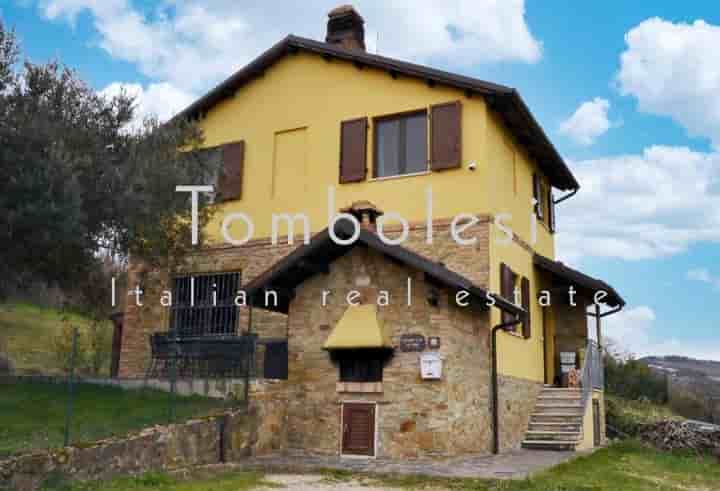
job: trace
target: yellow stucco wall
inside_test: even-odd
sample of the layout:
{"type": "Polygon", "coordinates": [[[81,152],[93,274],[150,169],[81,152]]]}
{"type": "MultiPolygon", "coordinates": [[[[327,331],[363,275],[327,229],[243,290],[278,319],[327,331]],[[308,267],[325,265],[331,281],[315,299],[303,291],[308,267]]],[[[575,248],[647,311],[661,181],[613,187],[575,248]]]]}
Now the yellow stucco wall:
{"type": "MultiPolygon", "coordinates": [[[[353,64],[300,52],[286,57],[269,68],[264,75],[243,86],[234,96],[219,103],[201,121],[208,147],[239,140],[245,140],[244,185],[242,199],[223,204],[207,233],[213,241],[221,240],[219,223],[227,212],[244,212],[253,219],[255,238],[270,237],[272,213],[304,213],[310,218],[312,231],[318,231],[327,226],[328,214],[327,188],[333,185],[336,195],[334,211],[356,200],[369,200],[386,212],[397,212],[412,223],[426,220],[425,191],[431,185],[434,194],[433,218],[449,218],[461,213],[511,213],[513,220],[504,220],[525,242],[531,242],[530,229],[532,174],[538,172],[535,165],[502,124],[498,115],[488,109],[482,97],[467,97],[463,91],[438,85],[430,88],[423,80],[400,76],[394,79],[385,71],[368,68],[358,69],[353,64]],[[413,176],[372,180],[373,117],[428,107],[433,104],[456,100],[462,102],[462,168],[413,176]],[[341,121],[365,116],[371,118],[368,139],[368,180],[360,183],[338,185],[341,121]],[[466,167],[469,162],[477,163],[477,170],[471,171],[466,167]]],[[[502,334],[499,346],[500,373],[535,380],[543,379],[542,312],[533,301],[533,336],[528,340],[502,334]]],[[[539,285],[534,273],[531,254],[517,244],[495,245],[499,233],[492,236],[490,250],[492,292],[499,292],[499,264],[504,261],[518,273],[530,279],[533,300],[539,285]]],[[[553,237],[543,225],[538,225],[535,251],[554,257],[553,237]]],[[[230,231],[236,239],[245,236],[246,228],[237,221],[230,231]]],[[[493,321],[499,322],[499,312],[493,308],[493,321]]]]}

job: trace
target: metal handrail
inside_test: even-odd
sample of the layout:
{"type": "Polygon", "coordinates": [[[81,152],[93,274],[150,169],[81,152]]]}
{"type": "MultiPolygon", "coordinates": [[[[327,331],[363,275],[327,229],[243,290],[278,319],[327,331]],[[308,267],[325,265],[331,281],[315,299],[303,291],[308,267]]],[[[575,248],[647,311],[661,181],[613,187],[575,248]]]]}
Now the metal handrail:
{"type": "Polygon", "coordinates": [[[588,340],[584,358],[581,377],[582,387],[582,402],[584,407],[588,400],[593,389],[598,389],[602,390],[604,387],[604,375],[603,364],[600,347],[594,340],[588,340]]]}

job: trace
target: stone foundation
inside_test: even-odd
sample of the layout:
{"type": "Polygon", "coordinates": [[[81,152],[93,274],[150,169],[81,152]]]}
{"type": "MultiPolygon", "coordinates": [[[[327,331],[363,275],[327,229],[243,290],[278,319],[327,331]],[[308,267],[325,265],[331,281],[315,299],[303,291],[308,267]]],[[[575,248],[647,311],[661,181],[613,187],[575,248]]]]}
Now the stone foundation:
{"type": "Polygon", "coordinates": [[[543,383],[502,375],[498,376],[498,399],[500,428],[499,439],[501,452],[519,448],[528,429],[530,417],[537,402],[537,398],[543,387],[543,383]]]}

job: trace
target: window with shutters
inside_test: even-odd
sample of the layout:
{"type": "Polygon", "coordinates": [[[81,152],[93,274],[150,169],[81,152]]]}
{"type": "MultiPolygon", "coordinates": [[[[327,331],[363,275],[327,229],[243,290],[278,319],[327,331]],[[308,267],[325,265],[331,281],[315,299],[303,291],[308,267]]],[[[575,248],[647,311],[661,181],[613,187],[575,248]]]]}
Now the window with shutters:
{"type": "Polygon", "coordinates": [[[428,146],[427,112],[423,110],[414,113],[384,117],[375,119],[374,144],[375,153],[374,160],[374,177],[385,177],[418,173],[428,170],[427,144],[428,146]]]}
{"type": "Polygon", "coordinates": [[[219,336],[236,334],[236,327],[238,316],[238,309],[234,302],[240,285],[240,273],[236,272],[226,273],[186,276],[180,276],[173,278],[172,291],[172,304],[170,310],[170,329],[174,330],[182,337],[207,336],[219,336]]]}

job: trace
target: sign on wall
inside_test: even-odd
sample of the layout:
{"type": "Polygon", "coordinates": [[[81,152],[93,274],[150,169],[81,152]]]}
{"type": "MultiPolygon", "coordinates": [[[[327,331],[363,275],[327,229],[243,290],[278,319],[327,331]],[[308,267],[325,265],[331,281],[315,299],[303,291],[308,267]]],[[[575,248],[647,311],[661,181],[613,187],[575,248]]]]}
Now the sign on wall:
{"type": "Polygon", "coordinates": [[[423,335],[417,334],[404,334],[400,336],[400,351],[405,352],[420,352],[425,350],[426,346],[426,339],[423,335]]]}

